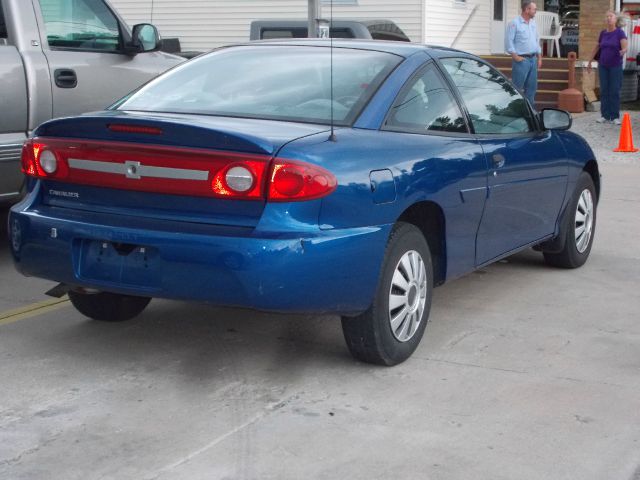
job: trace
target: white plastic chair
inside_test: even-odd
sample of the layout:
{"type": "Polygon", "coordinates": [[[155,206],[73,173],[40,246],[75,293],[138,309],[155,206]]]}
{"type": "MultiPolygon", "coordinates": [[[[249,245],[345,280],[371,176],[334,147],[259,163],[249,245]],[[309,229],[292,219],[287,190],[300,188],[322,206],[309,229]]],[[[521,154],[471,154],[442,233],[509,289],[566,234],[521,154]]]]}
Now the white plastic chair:
{"type": "Polygon", "coordinates": [[[562,27],[560,23],[558,14],[550,12],[541,11],[536,13],[535,19],[538,29],[540,41],[547,41],[547,51],[549,56],[553,57],[553,46],[555,42],[558,58],[560,58],[560,47],[559,42],[562,32],[562,27]]]}

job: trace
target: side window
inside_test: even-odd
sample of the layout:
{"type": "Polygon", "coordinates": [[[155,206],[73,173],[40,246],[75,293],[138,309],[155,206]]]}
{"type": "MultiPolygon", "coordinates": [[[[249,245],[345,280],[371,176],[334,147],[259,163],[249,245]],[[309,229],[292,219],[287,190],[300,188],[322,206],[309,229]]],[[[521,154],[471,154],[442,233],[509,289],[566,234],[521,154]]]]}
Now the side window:
{"type": "Polygon", "coordinates": [[[103,0],[39,0],[44,20],[48,43],[51,48],[75,49],[84,50],[94,50],[106,52],[115,52],[120,50],[120,35],[118,22],[115,16],[108,8],[103,0]]]}
{"type": "Polygon", "coordinates": [[[261,31],[261,39],[269,39],[292,38],[302,38],[306,37],[306,29],[300,28],[263,28],[261,31]]]}
{"type": "Polygon", "coordinates": [[[0,39],[5,39],[8,37],[6,25],[3,10],[1,2],[0,5],[0,39]]]}
{"type": "Polygon", "coordinates": [[[461,132],[466,134],[467,130],[463,116],[448,88],[438,73],[434,65],[429,65],[403,89],[391,108],[384,129],[414,133],[424,133],[428,131],[461,132]]]}
{"type": "Polygon", "coordinates": [[[461,58],[451,58],[441,60],[448,73],[457,87],[469,113],[475,132],[481,134],[513,134],[529,132],[534,129],[534,124],[525,100],[521,95],[501,74],[491,67],[476,60],[461,58]]]}

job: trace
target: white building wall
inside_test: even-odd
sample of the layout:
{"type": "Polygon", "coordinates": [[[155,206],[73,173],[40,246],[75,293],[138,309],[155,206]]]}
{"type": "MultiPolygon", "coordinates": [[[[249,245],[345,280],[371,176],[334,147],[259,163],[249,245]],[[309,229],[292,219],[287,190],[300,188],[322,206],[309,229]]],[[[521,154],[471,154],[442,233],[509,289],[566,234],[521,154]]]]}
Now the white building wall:
{"type": "MultiPolygon", "coordinates": [[[[425,43],[455,48],[481,55],[491,54],[491,39],[492,17],[491,0],[468,0],[464,2],[457,2],[453,0],[426,0],[425,17],[425,43]]],[[[505,25],[518,14],[520,0],[506,0],[505,25]]]]}
{"type": "MultiPolygon", "coordinates": [[[[145,22],[151,22],[157,26],[163,37],[180,37],[182,50],[206,50],[226,44],[247,41],[249,37],[250,24],[252,20],[267,19],[306,19],[308,4],[305,0],[109,0],[112,4],[130,25],[145,22]]],[[[356,5],[333,5],[333,18],[350,18],[362,20],[383,18],[393,20],[413,41],[420,42],[423,37],[423,0],[358,0],[356,5]]],[[[322,16],[328,19],[330,8],[325,4],[322,8],[322,16]]]]}
{"type": "MultiPolygon", "coordinates": [[[[511,21],[513,19],[521,13],[521,0],[507,0],[507,21],[511,21]]],[[[537,5],[538,9],[542,9],[544,2],[539,2],[537,5]]]]}
{"type": "Polygon", "coordinates": [[[484,54],[490,51],[490,0],[469,0],[465,2],[456,2],[452,0],[426,0],[425,19],[426,28],[425,43],[433,45],[438,45],[466,50],[478,54],[484,54]],[[460,34],[458,40],[455,38],[460,34]]]}

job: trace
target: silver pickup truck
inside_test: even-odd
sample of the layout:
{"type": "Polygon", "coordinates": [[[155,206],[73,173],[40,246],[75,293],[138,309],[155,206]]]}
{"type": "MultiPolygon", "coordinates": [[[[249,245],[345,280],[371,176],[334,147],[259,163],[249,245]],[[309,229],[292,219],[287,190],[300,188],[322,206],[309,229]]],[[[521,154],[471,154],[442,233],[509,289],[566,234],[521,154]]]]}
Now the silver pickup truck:
{"type": "Polygon", "coordinates": [[[0,203],[12,201],[18,197],[23,178],[20,166],[21,146],[29,132],[48,119],[102,109],[162,72],[181,62],[184,58],[160,52],[160,40],[156,28],[149,24],[139,24],[130,29],[113,8],[104,0],[0,0],[0,203]]]}

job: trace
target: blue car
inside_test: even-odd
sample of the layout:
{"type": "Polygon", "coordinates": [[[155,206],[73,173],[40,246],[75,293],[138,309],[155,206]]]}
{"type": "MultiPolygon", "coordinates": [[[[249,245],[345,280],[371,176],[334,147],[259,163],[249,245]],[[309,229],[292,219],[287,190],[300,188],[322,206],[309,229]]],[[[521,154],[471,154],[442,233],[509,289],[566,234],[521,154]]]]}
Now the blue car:
{"type": "Polygon", "coordinates": [[[255,43],[222,48],[173,68],[104,111],[43,123],[23,147],[22,165],[30,186],[26,198],[10,210],[9,225],[13,258],[20,273],[60,282],[54,293],[67,295],[83,315],[101,321],[121,321],[140,314],[154,296],[281,312],[341,314],[346,344],[356,359],[389,366],[403,361],[415,350],[425,330],[434,287],[524,249],[535,247],[552,266],[579,268],[589,255],[594,235],[601,176],[593,152],[581,137],[570,132],[571,115],[551,108],[537,113],[503,75],[478,57],[457,50],[404,43],[361,41],[302,40],[255,43]]]}

